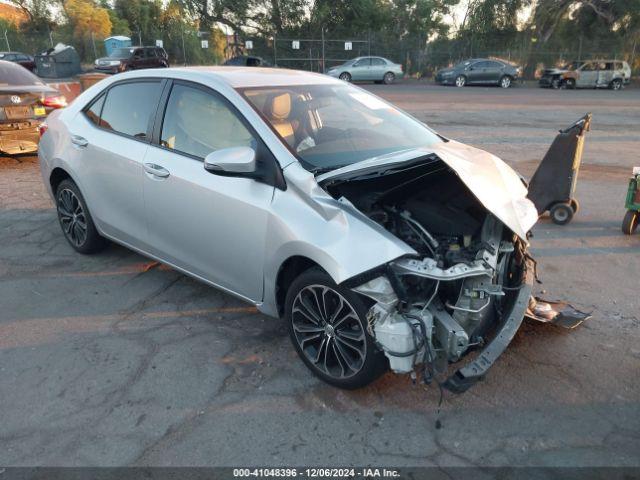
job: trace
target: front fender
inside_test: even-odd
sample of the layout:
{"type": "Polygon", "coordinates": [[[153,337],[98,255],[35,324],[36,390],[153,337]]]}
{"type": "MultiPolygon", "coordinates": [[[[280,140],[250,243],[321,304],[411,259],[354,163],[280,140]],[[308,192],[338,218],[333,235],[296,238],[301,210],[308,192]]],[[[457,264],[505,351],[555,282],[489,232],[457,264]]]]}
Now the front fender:
{"type": "Polygon", "coordinates": [[[416,251],[360,212],[346,200],[340,202],[334,199],[318,186],[313,175],[296,163],[284,170],[288,187],[286,191],[275,190],[267,230],[265,250],[267,252],[264,271],[265,293],[261,310],[266,313],[277,315],[275,288],[278,272],[286,260],[295,256],[308,258],[323,268],[337,284],[405,255],[416,255],[416,251]]]}

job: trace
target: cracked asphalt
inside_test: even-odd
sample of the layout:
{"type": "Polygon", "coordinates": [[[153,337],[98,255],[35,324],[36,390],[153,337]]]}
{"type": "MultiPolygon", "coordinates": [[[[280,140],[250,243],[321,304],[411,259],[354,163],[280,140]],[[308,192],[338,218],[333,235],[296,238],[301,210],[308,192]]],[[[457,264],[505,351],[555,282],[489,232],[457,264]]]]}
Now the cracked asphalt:
{"type": "Polygon", "coordinates": [[[408,378],[387,374],[368,388],[350,392],[337,390],[311,377],[291,347],[282,321],[261,316],[254,308],[114,244],[97,256],[75,254],[62,237],[51,203],[42,186],[36,157],[0,158],[0,465],[9,466],[249,466],[284,465],[479,466],[640,466],[640,414],[640,234],[628,238],[620,233],[627,179],[633,165],[640,165],[640,90],[608,91],[550,91],[519,87],[507,91],[482,87],[459,89],[408,83],[399,85],[366,87],[413,113],[445,135],[494,152],[529,176],[558,131],[589,110],[594,114],[592,130],[588,135],[577,195],[582,209],[571,224],[559,228],[544,217],[534,229],[533,247],[546,295],[593,312],[593,318],[573,331],[527,322],[484,381],[462,396],[445,395],[441,413],[442,429],[435,429],[438,388],[413,386],[408,378]]]}

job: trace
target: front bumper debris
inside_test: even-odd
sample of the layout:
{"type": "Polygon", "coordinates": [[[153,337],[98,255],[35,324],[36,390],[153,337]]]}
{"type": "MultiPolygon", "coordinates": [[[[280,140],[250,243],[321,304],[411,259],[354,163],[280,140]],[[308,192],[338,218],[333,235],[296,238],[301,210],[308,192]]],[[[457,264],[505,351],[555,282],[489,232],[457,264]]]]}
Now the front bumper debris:
{"type": "Polygon", "coordinates": [[[582,312],[566,302],[548,301],[542,299],[538,297],[531,297],[528,309],[525,314],[525,318],[543,323],[547,323],[568,329],[573,329],[580,325],[582,322],[592,317],[591,313],[582,312]]]}
{"type": "Polygon", "coordinates": [[[513,339],[523,320],[528,307],[534,281],[535,268],[532,260],[526,259],[524,265],[523,280],[509,312],[504,312],[503,321],[498,328],[494,337],[480,353],[477,358],[470,363],[459,369],[444,382],[443,386],[453,393],[463,393],[477,382],[482,379],[490,368],[504,351],[513,339]]]}

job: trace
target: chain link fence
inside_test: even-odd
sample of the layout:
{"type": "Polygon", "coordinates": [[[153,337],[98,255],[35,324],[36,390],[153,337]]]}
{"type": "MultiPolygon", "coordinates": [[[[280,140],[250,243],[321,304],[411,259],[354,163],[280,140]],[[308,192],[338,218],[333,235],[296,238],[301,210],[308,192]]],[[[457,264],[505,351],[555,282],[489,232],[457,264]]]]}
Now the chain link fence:
{"type": "MultiPolygon", "coordinates": [[[[162,45],[167,51],[171,65],[210,65],[219,64],[236,55],[253,55],[258,56],[279,67],[321,72],[355,57],[369,55],[382,56],[402,65],[407,75],[430,78],[439,69],[469,58],[497,58],[522,66],[526,77],[532,79],[545,67],[562,65],[576,60],[599,59],[626,60],[632,67],[633,75],[640,74],[640,56],[636,51],[636,45],[614,40],[586,40],[580,37],[559,46],[540,46],[525,38],[505,40],[500,48],[491,48],[480,45],[473,38],[461,40],[442,40],[426,43],[424,37],[410,37],[391,39],[369,32],[349,36],[323,32],[316,37],[308,35],[301,37],[290,35],[279,37],[216,35],[211,32],[199,32],[195,28],[176,27],[167,30],[157,29],[154,33],[132,32],[132,45],[162,45]]],[[[104,41],[90,35],[80,39],[63,29],[29,34],[0,26],[0,51],[5,49],[34,55],[61,43],[74,46],[80,55],[85,69],[91,69],[95,59],[106,55],[104,41]]]]}

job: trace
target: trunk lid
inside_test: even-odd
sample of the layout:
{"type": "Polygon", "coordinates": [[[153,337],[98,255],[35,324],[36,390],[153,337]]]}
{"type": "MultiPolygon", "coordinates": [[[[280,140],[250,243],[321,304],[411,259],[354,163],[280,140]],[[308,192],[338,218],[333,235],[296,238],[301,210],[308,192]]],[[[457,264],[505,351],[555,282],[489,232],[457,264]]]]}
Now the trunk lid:
{"type": "Polygon", "coordinates": [[[0,88],[0,122],[11,122],[19,120],[31,119],[46,115],[43,107],[40,101],[48,94],[56,93],[56,90],[45,86],[4,86],[0,88]],[[42,107],[42,112],[37,111],[42,107]]]}

